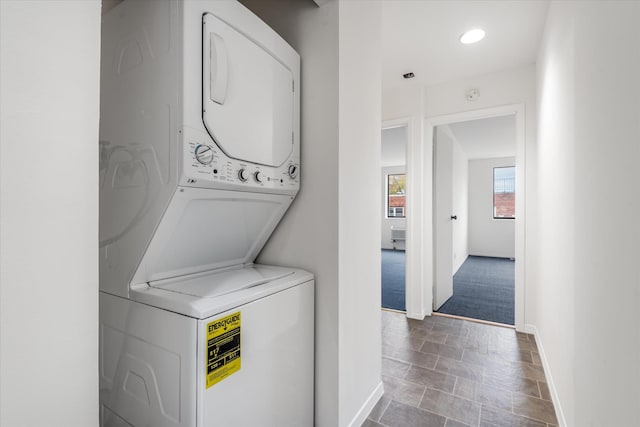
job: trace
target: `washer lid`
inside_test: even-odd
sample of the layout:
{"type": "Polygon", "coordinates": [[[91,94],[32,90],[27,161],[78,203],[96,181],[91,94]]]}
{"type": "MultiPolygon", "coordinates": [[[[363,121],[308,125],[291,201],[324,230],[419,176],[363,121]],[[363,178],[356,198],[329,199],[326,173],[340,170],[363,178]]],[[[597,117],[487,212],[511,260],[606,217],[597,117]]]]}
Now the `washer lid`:
{"type": "MultiPolygon", "coordinates": [[[[236,159],[271,166],[281,166],[292,153],[294,138],[295,87],[293,70],[298,64],[286,64],[292,57],[278,56],[277,52],[293,50],[274,32],[271,39],[258,41],[251,39],[247,32],[233,27],[210,13],[203,15],[203,122],[210,135],[225,154],[236,159]]],[[[299,57],[293,55],[298,62],[299,57]]]]}
{"type": "Polygon", "coordinates": [[[183,279],[170,279],[149,283],[150,287],[192,296],[202,298],[212,298],[250,288],[270,282],[294,274],[294,270],[258,265],[253,265],[248,267],[236,268],[214,273],[208,272],[187,280],[183,279]]]}
{"type": "Polygon", "coordinates": [[[199,319],[204,319],[261,299],[285,290],[307,283],[313,283],[313,274],[302,270],[285,267],[257,265],[245,265],[230,269],[193,275],[188,279],[182,278],[170,279],[132,287],[130,291],[131,299],[142,303],[199,319]]]}
{"type": "Polygon", "coordinates": [[[135,285],[252,263],[291,203],[293,197],[284,195],[183,187],[179,187],[166,210],[138,266],[131,283],[135,285]]]}

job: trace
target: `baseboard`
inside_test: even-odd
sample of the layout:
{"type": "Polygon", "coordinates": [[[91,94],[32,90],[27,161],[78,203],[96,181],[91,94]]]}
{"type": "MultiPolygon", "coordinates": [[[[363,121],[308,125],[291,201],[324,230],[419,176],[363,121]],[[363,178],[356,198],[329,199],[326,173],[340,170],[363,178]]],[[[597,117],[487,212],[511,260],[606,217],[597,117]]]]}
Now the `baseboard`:
{"type": "Polygon", "coordinates": [[[494,258],[506,259],[515,260],[515,255],[506,255],[486,254],[481,254],[477,253],[471,254],[471,253],[467,256],[494,258]]]}
{"type": "Polygon", "coordinates": [[[397,313],[401,314],[406,315],[406,311],[393,309],[389,308],[382,307],[381,310],[384,311],[390,312],[397,313]]]}
{"type": "Polygon", "coordinates": [[[554,406],[558,423],[558,427],[567,427],[567,423],[559,399],[548,362],[542,341],[535,325],[525,324],[525,332],[534,335],[545,374],[546,379],[554,406]]]}
{"type": "Polygon", "coordinates": [[[416,320],[423,320],[425,317],[426,316],[422,313],[418,313],[412,312],[407,311],[406,314],[407,318],[413,319],[416,320]]]}
{"type": "Polygon", "coordinates": [[[363,405],[348,425],[350,427],[360,427],[365,421],[367,417],[371,411],[380,399],[384,392],[384,386],[381,380],[372,392],[363,405]]]}

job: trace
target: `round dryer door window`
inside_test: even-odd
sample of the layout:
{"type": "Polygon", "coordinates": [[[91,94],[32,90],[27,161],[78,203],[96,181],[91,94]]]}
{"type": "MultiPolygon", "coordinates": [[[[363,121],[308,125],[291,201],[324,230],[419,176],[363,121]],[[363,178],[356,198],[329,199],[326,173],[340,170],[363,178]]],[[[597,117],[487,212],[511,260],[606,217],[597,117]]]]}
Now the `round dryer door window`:
{"type": "Polygon", "coordinates": [[[210,13],[204,15],[203,26],[203,121],[208,132],[223,152],[231,158],[271,166],[279,166],[286,162],[293,148],[294,104],[294,79],[292,70],[263,46],[268,46],[268,40],[259,42],[251,39],[210,13]]]}

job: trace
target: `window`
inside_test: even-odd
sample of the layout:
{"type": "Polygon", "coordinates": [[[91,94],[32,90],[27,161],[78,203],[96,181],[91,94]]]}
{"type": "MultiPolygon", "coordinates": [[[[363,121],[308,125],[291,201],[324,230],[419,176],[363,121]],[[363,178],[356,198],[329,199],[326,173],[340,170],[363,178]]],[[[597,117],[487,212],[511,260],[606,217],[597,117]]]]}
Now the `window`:
{"type": "Polygon", "coordinates": [[[404,207],[389,207],[388,212],[388,217],[404,217],[404,207]]]}
{"type": "Polygon", "coordinates": [[[405,218],[406,186],[406,174],[395,174],[387,176],[387,218],[405,218]]]}
{"type": "Polygon", "coordinates": [[[495,167],[493,170],[493,219],[515,219],[515,166],[509,167],[495,167]]]}

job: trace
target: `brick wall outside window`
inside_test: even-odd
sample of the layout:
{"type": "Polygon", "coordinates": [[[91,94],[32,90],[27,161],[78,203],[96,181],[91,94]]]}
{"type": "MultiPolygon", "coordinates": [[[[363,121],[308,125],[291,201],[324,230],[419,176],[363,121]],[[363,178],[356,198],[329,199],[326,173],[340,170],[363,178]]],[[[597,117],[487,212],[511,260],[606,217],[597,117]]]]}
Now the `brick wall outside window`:
{"type": "Polygon", "coordinates": [[[494,193],[494,204],[495,208],[494,217],[507,218],[511,218],[515,217],[515,194],[513,191],[508,193],[494,193]]]}

